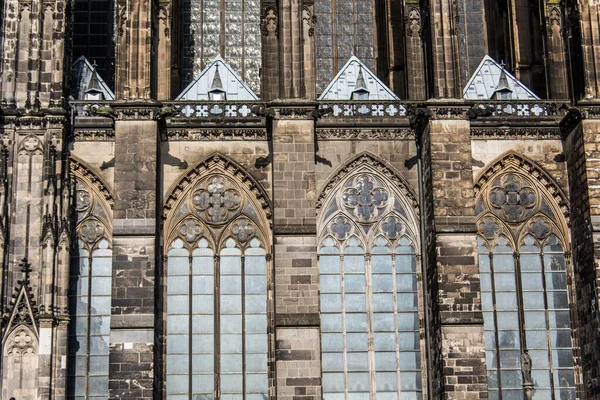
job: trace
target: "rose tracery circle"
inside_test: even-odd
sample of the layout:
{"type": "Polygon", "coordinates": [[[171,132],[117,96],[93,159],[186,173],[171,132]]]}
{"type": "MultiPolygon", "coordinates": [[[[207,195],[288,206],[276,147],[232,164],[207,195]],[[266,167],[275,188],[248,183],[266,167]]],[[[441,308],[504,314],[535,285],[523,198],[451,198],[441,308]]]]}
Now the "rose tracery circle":
{"type": "Polygon", "coordinates": [[[194,208],[207,222],[219,224],[225,223],[230,219],[234,212],[241,208],[242,200],[240,193],[235,189],[230,187],[227,181],[222,177],[217,176],[210,179],[205,187],[202,187],[193,192],[191,201],[194,208]]]}
{"type": "Polygon", "coordinates": [[[345,189],[342,194],[342,201],[345,207],[352,209],[355,216],[362,222],[374,222],[380,214],[380,210],[388,205],[389,195],[387,189],[377,185],[376,181],[368,175],[361,175],[354,179],[352,186],[345,189]]]}
{"type": "Polygon", "coordinates": [[[532,186],[527,184],[523,179],[513,174],[508,174],[501,178],[499,184],[491,188],[488,197],[490,205],[496,210],[500,212],[505,219],[510,222],[522,222],[531,216],[537,203],[537,197],[536,192],[532,186]]]}

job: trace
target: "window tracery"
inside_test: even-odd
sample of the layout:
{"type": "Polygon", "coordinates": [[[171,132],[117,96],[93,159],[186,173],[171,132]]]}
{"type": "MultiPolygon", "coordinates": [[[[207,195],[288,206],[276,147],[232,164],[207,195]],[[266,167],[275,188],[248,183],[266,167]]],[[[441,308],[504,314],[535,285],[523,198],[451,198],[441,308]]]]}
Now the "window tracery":
{"type": "Polygon", "coordinates": [[[73,192],[76,194],[73,201],[76,221],[75,239],[71,255],[71,265],[69,277],[69,307],[71,315],[69,330],[68,397],[76,399],[105,399],[108,394],[109,354],[112,278],[112,226],[112,211],[107,199],[112,198],[107,188],[92,170],[86,167],[80,161],[74,160],[71,165],[73,192]]]}
{"type": "Polygon", "coordinates": [[[564,200],[556,201],[556,197],[561,195],[560,191],[546,191],[548,186],[555,187],[551,179],[541,170],[520,156],[509,154],[496,163],[503,168],[492,167],[483,173],[478,185],[477,210],[479,214],[477,225],[478,231],[479,264],[489,395],[491,399],[523,399],[526,392],[532,392],[534,398],[554,399],[575,398],[574,369],[568,279],[569,274],[568,239],[565,219],[564,200]]]}
{"type": "Polygon", "coordinates": [[[416,211],[410,198],[402,193],[410,190],[396,174],[373,157],[366,154],[358,157],[337,173],[320,197],[321,204],[319,250],[323,394],[324,399],[419,399],[427,396],[423,392],[421,328],[418,311],[422,301],[419,286],[418,251],[416,211]],[[394,183],[387,176],[396,176],[394,183]],[[402,186],[394,184],[401,181],[402,186]]]}
{"type": "Polygon", "coordinates": [[[166,392],[169,399],[209,398],[214,399],[238,398],[249,400],[262,400],[269,395],[268,375],[270,354],[273,348],[269,334],[271,276],[267,225],[270,213],[264,213],[261,202],[266,200],[265,194],[256,195],[257,184],[231,161],[215,155],[197,166],[203,170],[180,191],[178,184],[173,188],[176,197],[165,203],[165,217],[166,335],[166,392]]]}

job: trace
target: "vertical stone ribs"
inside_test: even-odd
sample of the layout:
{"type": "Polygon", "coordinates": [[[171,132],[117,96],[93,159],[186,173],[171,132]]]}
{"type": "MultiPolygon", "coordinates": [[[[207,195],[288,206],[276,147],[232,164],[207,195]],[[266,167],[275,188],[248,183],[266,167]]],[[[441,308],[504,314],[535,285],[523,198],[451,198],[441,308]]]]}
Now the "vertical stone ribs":
{"type": "Polygon", "coordinates": [[[65,0],[57,0],[50,2],[40,0],[27,2],[16,0],[8,0],[6,6],[6,14],[3,21],[2,68],[1,86],[2,96],[2,105],[11,107],[37,110],[62,106],[65,56],[64,48],[65,20],[65,0]]]}

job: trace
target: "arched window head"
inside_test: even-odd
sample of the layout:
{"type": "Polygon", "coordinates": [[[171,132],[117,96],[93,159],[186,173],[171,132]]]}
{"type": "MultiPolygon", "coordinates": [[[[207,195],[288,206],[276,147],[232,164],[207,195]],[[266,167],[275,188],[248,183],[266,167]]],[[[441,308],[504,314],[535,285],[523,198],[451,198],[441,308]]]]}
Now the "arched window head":
{"type": "Polygon", "coordinates": [[[575,385],[568,283],[569,272],[565,254],[567,234],[565,216],[568,212],[561,192],[544,172],[529,161],[514,154],[510,154],[482,173],[477,183],[478,239],[480,280],[489,393],[491,398],[505,399],[522,398],[528,391],[543,399],[575,398],[575,385]]]}
{"type": "Polygon", "coordinates": [[[418,312],[422,297],[418,284],[420,272],[417,266],[416,217],[410,190],[397,175],[370,155],[362,155],[338,171],[320,197],[319,235],[320,301],[322,340],[323,398],[351,399],[356,398],[379,398],[383,399],[416,398],[427,395],[423,393],[421,330],[418,312]]]}
{"type": "Polygon", "coordinates": [[[166,385],[167,397],[224,399],[233,398],[262,398],[268,396],[268,363],[272,350],[269,346],[267,311],[273,309],[267,295],[270,287],[271,273],[269,265],[268,218],[266,197],[255,182],[233,163],[217,155],[189,170],[173,189],[165,204],[165,220],[164,230],[168,245],[165,249],[166,259],[164,275],[166,282],[166,385]]]}

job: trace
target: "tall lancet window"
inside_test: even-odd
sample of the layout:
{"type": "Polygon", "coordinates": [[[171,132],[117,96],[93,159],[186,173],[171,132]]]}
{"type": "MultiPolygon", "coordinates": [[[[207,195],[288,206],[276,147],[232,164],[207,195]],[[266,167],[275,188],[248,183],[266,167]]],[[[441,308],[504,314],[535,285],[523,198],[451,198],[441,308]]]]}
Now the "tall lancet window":
{"type": "Polygon", "coordinates": [[[393,172],[372,157],[363,155],[353,161],[331,181],[336,183],[320,196],[318,204],[323,206],[320,211],[319,222],[320,229],[319,250],[323,396],[326,400],[391,399],[420,399],[427,396],[423,392],[423,344],[420,338],[422,331],[418,310],[422,304],[415,207],[415,198],[404,182],[393,172]]]}
{"type": "Polygon", "coordinates": [[[271,277],[268,235],[266,231],[265,199],[254,186],[248,179],[232,176],[227,167],[233,165],[217,156],[190,170],[188,175],[199,177],[182,193],[174,191],[167,201],[165,232],[168,232],[165,267],[166,341],[166,398],[171,399],[224,399],[265,400],[269,394],[269,355],[273,348],[269,330],[269,313],[273,313],[269,294],[271,277]]]}
{"type": "Polygon", "coordinates": [[[237,1],[227,0],[183,0],[181,11],[182,31],[183,38],[181,55],[182,69],[182,89],[199,76],[202,70],[214,60],[216,56],[221,56],[256,94],[260,92],[260,81],[259,74],[262,63],[260,17],[261,3],[257,0],[241,0],[237,1]]]}
{"type": "Polygon", "coordinates": [[[571,274],[567,251],[568,239],[564,214],[566,207],[560,190],[547,175],[532,163],[514,154],[510,154],[489,168],[488,173],[482,174],[477,185],[479,191],[477,200],[478,222],[479,263],[489,395],[490,399],[524,399],[529,391],[535,399],[576,399],[568,275],[571,274]]]}
{"type": "Polygon", "coordinates": [[[317,93],[321,93],[350,57],[354,55],[360,59],[370,70],[375,71],[375,53],[376,49],[375,34],[375,15],[372,0],[325,0],[315,2],[315,14],[317,18],[317,23],[315,27],[317,80],[317,93]]]}
{"type": "Polygon", "coordinates": [[[68,399],[106,399],[108,395],[109,355],[111,308],[112,262],[110,219],[111,211],[102,193],[98,188],[105,187],[97,177],[91,180],[84,179],[85,175],[92,176],[89,170],[79,176],[84,167],[73,160],[75,172],[74,187],[75,194],[74,207],[77,214],[77,240],[72,251],[69,283],[71,320],[69,330],[68,399]]]}

